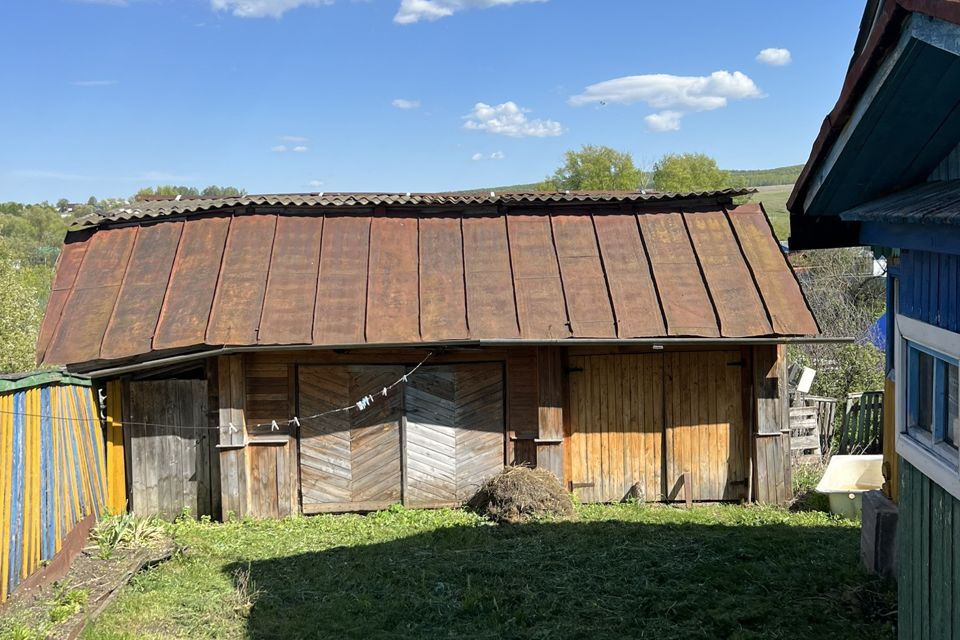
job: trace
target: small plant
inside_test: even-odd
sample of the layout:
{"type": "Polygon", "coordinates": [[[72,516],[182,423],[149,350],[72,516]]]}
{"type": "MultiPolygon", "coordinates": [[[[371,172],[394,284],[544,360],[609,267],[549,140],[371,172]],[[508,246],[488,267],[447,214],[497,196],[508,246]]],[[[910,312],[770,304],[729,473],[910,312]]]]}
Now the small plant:
{"type": "Polygon", "coordinates": [[[98,522],[91,533],[91,539],[99,546],[101,558],[108,559],[116,548],[126,548],[146,546],[163,538],[165,534],[165,529],[162,521],[155,517],[143,518],[130,513],[125,513],[117,515],[105,517],[98,522]]]}
{"type": "Polygon", "coordinates": [[[1,625],[0,626],[0,640],[44,640],[47,636],[46,632],[41,629],[36,629],[22,621],[17,620],[1,625]]]}
{"type": "Polygon", "coordinates": [[[54,595],[49,614],[50,622],[57,624],[72,617],[81,611],[87,602],[89,595],[87,591],[82,589],[72,589],[66,584],[56,584],[54,595]]]}
{"type": "Polygon", "coordinates": [[[257,588],[255,583],[252,579],[249,564],[246,569],[239,569],[234,572],[234,590],[231,596],[233,610],[241,617],[246,617],[252,609],[261,592],[257,588]]]}

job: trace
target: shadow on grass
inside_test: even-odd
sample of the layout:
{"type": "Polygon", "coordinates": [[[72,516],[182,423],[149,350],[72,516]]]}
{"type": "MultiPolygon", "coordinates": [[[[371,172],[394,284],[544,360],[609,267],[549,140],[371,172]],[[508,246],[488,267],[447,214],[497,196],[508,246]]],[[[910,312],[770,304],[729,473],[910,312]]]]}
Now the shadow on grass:
{"type": "Polygon", "coordinates": [[[863,591],[887,593],[857,568],[857,531],[834,527],[794,527],[782,525],[720,526],[602,521],[499,526],[449,527],[392,541],[229,565],[225,569],[236,579],[249,573],[255,595],[248,619],[248,635],[252,638],[757,638],[893,638],[892,629],[863,609],[863,591]]]}

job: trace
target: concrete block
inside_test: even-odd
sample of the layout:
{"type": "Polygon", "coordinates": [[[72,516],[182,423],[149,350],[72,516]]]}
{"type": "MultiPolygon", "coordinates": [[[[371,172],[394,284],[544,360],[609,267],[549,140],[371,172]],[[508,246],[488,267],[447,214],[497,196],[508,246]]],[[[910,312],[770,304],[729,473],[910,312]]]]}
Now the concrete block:
{"type": "Polygon", "coordinates": [[[865,492],[862,497],[861,560],[867,571],[884,577],[895,578],[897,561],[896,552],[896,540],[898,513],[898,507],[879,490],[865,492]]]}

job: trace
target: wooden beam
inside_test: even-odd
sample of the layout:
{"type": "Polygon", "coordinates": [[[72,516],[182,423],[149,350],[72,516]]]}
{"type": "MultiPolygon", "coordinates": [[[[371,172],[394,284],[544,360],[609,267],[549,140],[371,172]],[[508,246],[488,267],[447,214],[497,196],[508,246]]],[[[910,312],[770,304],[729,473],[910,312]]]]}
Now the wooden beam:
{"type": "Polygon", "coordinates": [[[107,506],[110,513],[117,514],[124,512],[127,506],[126,477],[124,442],[122,419],[122,386],[120,381],[109,381],[106,386],[106,462],[107,506]]]}
{"type": "Polygon", "coordinates": [[[563,483],[564,479],[563,432],[563,387],[562,352],[560,347],[537,347],[538,426],[537,466],[552,471],[563,483]]]}
{"type": "Polygon", "coordinates": [[[786,351],[784,345],[753,346],[752,362],[754,423],[753,430],[754,497],[759,503],[786,504],[792,497],[792,478],[790,463],[788,411],[786,372],[786,351]]]}
{"type": "Polygon", "coordinates": [[[248,469],[246,450],[245,393],[244,363],[242,354],[218,357],[219,418],[220,428],[219,433],[221,505],[224,520],[232,516],[241,517],[247,514],[249,501],[247,481],[248,469]]]}

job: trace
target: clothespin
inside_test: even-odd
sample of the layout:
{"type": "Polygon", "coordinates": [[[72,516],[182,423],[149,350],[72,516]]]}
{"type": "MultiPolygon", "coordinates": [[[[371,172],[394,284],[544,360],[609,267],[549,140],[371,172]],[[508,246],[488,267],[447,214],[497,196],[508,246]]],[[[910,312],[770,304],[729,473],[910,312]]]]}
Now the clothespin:
{"type": "Polygon", "coordinates": [[[228,422],[228,427],[229,433],[236,433],[239,431],[238,430],[235,425],[231,422],[229,424],[228,422]]]}
{"type": "Polygon", "coordinates": [[[403,383],[407,383],[407,376],[408,375],[404,374],[401,379],[401,380],[403,383]]]}
{"type": "Polygon", "coordinates": [[[387,387],[384,387],[382,390],[381,394],[383,397],[387,397],[388,393],[388,391],[387,387]]]}
{"type": "Polygon", "coordinates": [[[271,431],[279,431],[279,426],[276,420],[274,419],[271,424],[271,431]]]}
{"type": "Polygon", "coordinates": [[[301,426],[299,421],[297,417],[295,416],[289,422],[299,428],[301,426]]]}

